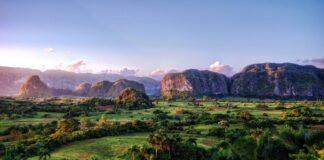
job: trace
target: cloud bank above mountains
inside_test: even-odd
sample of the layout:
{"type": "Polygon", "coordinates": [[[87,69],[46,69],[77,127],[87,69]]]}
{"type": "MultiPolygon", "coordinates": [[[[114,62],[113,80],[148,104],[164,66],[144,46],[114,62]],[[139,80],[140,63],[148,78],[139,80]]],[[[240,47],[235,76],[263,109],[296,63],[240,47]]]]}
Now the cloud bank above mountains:
{"type": "Polygon", "coordinates": [[[324,68],[324,58],[316,58],[312,59],[307,59],[299,60],[301,59],[296,60],[297,63],[301,63],[307,65],[314,65],[320,68],[324,68]]]}
{"type": "MultiPolygon", "coordinates": [[[[139,69],[135,69],[128,67],[124,67],[121,69],[104,69],[99,71],[92,67],[90,62],[86,62],[85,60],[76,60],[68,64],[65,64],[61,63],[53,68],[49,67],[43,67],[44,69],[42,70],[51,69],[55,69],[64,70],[77,73],[101,73],[114,74],[118,74],[124,76],[147,76],[157,80],[161,80],[166,74],[171,73],[181,72],[182,71],[186,69],[171,69],[167,70],[163,69],[157,69],[150,72],[151,71],[145,72],[143,72],[139,69]]],[[[232,76],[235,73],[233,69],[230,65],[225,65],[218,61],[217,61],[205,68],[187,68],[190,69],[195,69],[208,70],[224,74],[228,76],[232,76]]]]}
{"type": "MultiPolygon", "coordinates": [[[[156,67],[147,67],[144,65],[136,64],[134,59],[130,61],[124,60],[124,56],[116,57],[104,57],[101,61],[96,58],[94,59],[87,54],[78,54],[79,52],[72,50],[72,51],[68,48],[61,49],[54,46],[55,47],[39,48],[36,50],[25,50],[5,48],[6,49],[0,48],[0,57],[1,55],[0,64],[2,66],[17,67],[37,69],[44,71],[47,70],[63,70],[78,73],[103,73],[116,74],[124,76],[133,76],[150,77],[157,80],[161,80],[165,74],[177,72],[180,72],[187,69],[192,69],[207,70],[224,74],[230,77],[242,69],[241,67],[234,64],[226,64],[227,60],[221,61],[216,59],[213,63],[206,62],[200,65],[200,61],[188,62],[184,62],[190,64],[185,66],[167,65],[162,65],[156,64],[156,67]],[[114,61],[118,61],[118,63],[111,63],[114,61]],[[22,53],[24,53],[22,57],[22,53]]],[[[319,68],[324,68],[324,58],[309,58],[307,59],[303,59],[293,60],[289,62],[305,65],[313,65],[319,68]]],[[[176,62],[180,59],[169,59],[176,62]]],[[[263,61],[257,62],[257,61],[253,63],[263,63],[263,61]]],[[[143,63],[150,63],[143,60],[143,63]]],[[[283,63],[282,61],[277,63],[283,63]]]]}

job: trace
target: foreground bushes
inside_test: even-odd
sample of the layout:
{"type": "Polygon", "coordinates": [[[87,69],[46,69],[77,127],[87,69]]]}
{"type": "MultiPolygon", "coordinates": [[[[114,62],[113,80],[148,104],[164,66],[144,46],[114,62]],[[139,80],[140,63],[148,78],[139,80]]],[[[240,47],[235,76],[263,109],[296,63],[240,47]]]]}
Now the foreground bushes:
{"type": "Polygon", "coordinates": [[[180,160],[184,159],[189,160],[251,160],[293,160],[297,159],[306,160],[324,159],[324,155],[320,155],[320,150],[324,148],[323,144],[324,138],[323,132],[314,132],[301,127],[298,129],[287,128],[277,132],[273,132],[267,129],[248,130],[242,129],[234,129],[216,128],[209,130],[209,135],[213,135],[225,138],[220,140],[212,149],[207,149],[197,146],[196,140],[192,138],[184,139],[177,134],[167,134],[164,132],[159,131],[150,135],[148,139],[150,146],[141,145],[141,144],[132,146],[129,150],[132,158],[137,157],[138,159],[145,160],[155,159],[160,160],[170,160],[168,159],[180,160]]]}
{"type": "Polygon", "coordinates": [[[5,153],[4,160],[23,160],[35,155],[42,156],[49,154],[49,152],[65,144],[80,140],[83,140],[93,138],[97,138],[105,136],[119,135],[124,134],[139,132],[148,132],[152,130],[149,124],[141,121],[135,121],[123,124],[115,123],[111,125],[107,125],[100,127],[96,127],[81,131],[80,130],[72,132],[72,130],[68,130],[62,129],[63,127],[58,127],[56,132],[50,136],[46,137],[42,136],[36,136],[35,138],[16,143],[17,144],[7,145],[5,153]]]}

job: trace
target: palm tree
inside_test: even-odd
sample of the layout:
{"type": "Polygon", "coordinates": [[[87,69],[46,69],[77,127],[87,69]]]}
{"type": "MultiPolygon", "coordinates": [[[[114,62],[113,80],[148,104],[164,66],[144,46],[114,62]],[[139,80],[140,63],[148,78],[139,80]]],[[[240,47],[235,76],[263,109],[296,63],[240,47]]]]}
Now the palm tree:
{"type": "Polygon", "coordinates": [[[226,139],[226,135],[227,127],[228,129],[230,125],[228,121],[226,120],[222,120],[217,123],[221,125],[224,127],[224,142],[226,139]]]}
{"type": "Polygon", "coordinates": [[[51,157],[50,152],[47,148],[45,148],[41,147],[38,152],[39,156],[39,160],[46,160],[50,158],[51,157]]]}
{"type": "MultiPolygon", "coordinates": [[[[138,144],[138,152],[141,156],[140,159],[150,159],[151,155],[152,156],[151,152],[152,150],[153,149],[145,145],[140,144],[139,146],[138,144]]],[[[153,157],[154,159],[154,154],[153,157]]]]}
{"type": "Polygon", "coordinates": [[[280,137],[284,142],[291,150],[296,151],[300,149],[304,148],[304,145],[311,145],[317,142],[321,142],[321,139],[319,135],[303,128],[301,125],[297,131],[291,128],[286,129],[280,132],[279,135],[280,137]]]}
{"type": "Polygon", "coordinates": [[[169,159],[172,159],[171,153],[173,142],[174,144],[174,140],[168,137],[166,137],[165,139],[164,137],[162,144],[163,144],[162,148],[164,149],[162,150],[167,150],[169,155],[169,159]]]}
{"type": "Polygon", "coordinates": [[[168,138],[166,134],[162,131],[161,130],[157,132],[152,135],[150,135],[148,140],[151,145],[154,146],[155,150],[155,155],[157,159],[158,156],[158,149],[161,148],[159,149],[163,148],[164,143],[168,142],[166,141],[168,138]]]}
{"type": "Polygon", "coordinates": [[[197,143],[195,138],[189,138],[188,140],[187,138],[187,143],[195,147],[196,148],[197,147],[197,143]]]}
{"type": "Polygon", "coordinates": [[[132,156],[132,160],[136,159],[135,158],[135,152],[139,151],[138,150],[138,146],[137,145],[133,145],[127,150],[130,151],[132,156]]]}
{"type": "Polygon", "coordinates": [[[158,146],[160,139],[159,135],[158,137],[157,134],[153,134],[155,135],[150,135],[149,138],[149,142],[153,147],[154,145],[155,151],[155,155],[157,158],[158,152],[158,146]]]}
{"type": "Polygon", "coordinates": [[[289,152],[286,147],[282,142],[280,139],[273,138],[273,137],[270,131],[266,130],[260,135],[256,150],[257,154],[257,159],[271,160],[288,159],[288,152],[289,152]]]}

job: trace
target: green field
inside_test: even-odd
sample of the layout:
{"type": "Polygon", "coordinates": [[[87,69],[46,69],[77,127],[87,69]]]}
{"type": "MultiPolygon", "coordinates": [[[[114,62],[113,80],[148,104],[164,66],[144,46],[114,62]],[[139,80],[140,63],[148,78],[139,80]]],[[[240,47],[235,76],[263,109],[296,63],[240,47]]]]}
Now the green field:
{"type": "MultiPolygon", "coordinates": [[[[264,128],[248,128],[247,123],[256,120],[266,120],[268,124],[275,122],[274,127],[276,133],[281,130],[287,128],[286,120],[295,121],[300,121],[307,117],[290,117],[284,116],[298,109],[298,105],[311,110],[312,114],[309,118],[316,122],[316,124],[308,123],[304,127],[309,128],[314,126],[319,127],[324,126],[320,123],[324,121],[323,115],[324,111],[323,102],[319,101],[315,102],[295,101],[284,101],[284,103],[273,100],[263,100],[255,102],[237,101],[222,100],[218,100],[202,101],[197,104],[187,101],[177,101],[173,102],[161,101],[155,101],[155,107],[146,109],[130,110],[122,109],[115,113],[111,109],[107,110],[89,110],[86,115],[74,116],[72,117],[80,122],[82,118],[88,118],[95,128],[98,124],[102,116],[106,115],[107,121],[111,124],[115,122],[122,124],[132,123],[138,120],[146,123],[150,123],[154,122],[152,126],[156,132],[161,129],[167,130],[168,136],[179,135],[184,140],[192,138],[196,141],[198,147],[206,150],[213,149],[223,142],[225,138],[220,136],[211,135],[211,129],[223,128],[224,126],[218,123],[223,119],[227,119],[229,123],[227,130],[241,129],[251,133],[255,130],[264,130],[264,128]],[[239,114],[244,111],[249,113],[253,119],[245,122],[239,114]],[[157,116],[157,111],[162,112],[167,116],[165,120],[156,120],[157,116]],[[181,124],[180,128],[169,128],[163,123],[176,125],[181,124]],[[228,117],[214,120],[209,118],[218,116],[228,117]],[[267,107],[256,107],[261,104],[267,107]]],[[[148,138],[154,131],[145,132],[141,131],[137,133],[124,133],[116,135],[100,136],[97,138],[87,138],[67,143],[53,149],[50,154],[52,160],[58,160],[67,159],[72,160],[81,159],[121,159],[131,159],[131,153],[127,150],[133,145],[144,145],[148,147],[155,147],[149,143],[148,138]]],[[[0,132],[3,132],[9,128],[15,126],[25,126],[27,125],[36,126],[40,124],[47,124],[65,119],[66,112],[54,111],[49,112],[45,110],[22,115],[15,118],[5,118],[0,121],[0,132]]],[[[15,140],[7,140],[2,143],[8,145],[20,142],[15,140]]],[[[34,160],[39,159],[39,156],[33,156],[28,159],[34,160]]],[[[42,134],[44,133],[34,130],[35,134],[42,134]]]]}
{"type": "MultiPolygon", "coordinates": [[[[132,135],[120,136],[112,136],[95,139],[93,139],[82,141],[75,142],[67,145],[59,149],[54,151],[51,156],[51,159],[56,160],[60,160],[64,158],[69,159],[88,159],[92,156],[96,156],[100,159],[114,159],[116,160],[129,159],[129,155],[127,153],[128,147],[134,144],[148,144],[145,141],[148,134],[130,134],[132,135]]],[[[34,157],[29,160],[37,160],[39,157],[34,157]]]]}

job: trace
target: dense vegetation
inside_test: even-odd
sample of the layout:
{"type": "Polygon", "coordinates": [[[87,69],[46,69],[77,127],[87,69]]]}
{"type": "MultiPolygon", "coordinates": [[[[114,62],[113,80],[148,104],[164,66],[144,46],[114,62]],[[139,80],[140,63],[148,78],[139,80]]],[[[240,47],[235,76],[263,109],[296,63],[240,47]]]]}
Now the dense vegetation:
{"type": "Polygon", "coordinates": [[[189,98],[184,101],[170,100],[166,101],[156,99],[153,106],[147,97],[131,90],[125,90],[124,95],[114,100],[94,98],[54,98],[25,100],[10,98],[0,98],[0,158],[5,160],[24,159],[158,159],[200,159],[287,159],[324,159],[324,134],[323,130],[324,120],[324,101],[301,101],[287,100],[283,101],[233,98],[210,99],[206,97],[199,99],[189,98]]]}

